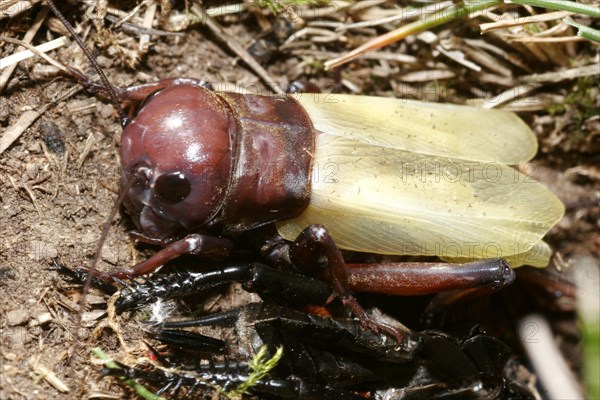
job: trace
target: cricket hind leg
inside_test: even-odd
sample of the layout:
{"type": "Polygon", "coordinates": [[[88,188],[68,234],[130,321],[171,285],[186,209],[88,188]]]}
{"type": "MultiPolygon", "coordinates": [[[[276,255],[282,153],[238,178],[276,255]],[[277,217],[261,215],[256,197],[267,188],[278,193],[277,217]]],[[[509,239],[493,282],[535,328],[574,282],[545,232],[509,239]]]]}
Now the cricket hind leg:
{"type": "MultiPolygon", "coordinates": [[[[272,241],[262,252],[277,265],[289,264],[309,275],[317,276],[330,283],[336,295],[342,302],[365,326],[390,333],[389,327],[371,319],[353,296],[351,292],[366,292],[400,296],[409,296],[440,293],[462,292],[469,293],[485,293],[501,289],[513,283],[515,276],[513,271],[504,259],[485,259],[459,265],[441,262],[392,262],[365,264],[347,264],[334,240],[325,227],[321,225],[311,225],[303,230],[293,243],[272,241]],[[327,270],[317,267],[327,265],[327,270]]],[[[393,329],[395,337],[401,337],[403,332],[411,332],[406,328],[393,329]]]]}
{"type": "Polygon", "coordinates": [[[332,237],[324,226],[317,224],[313,224],[304,229],[290,246],[289,254],[291,262],[297,267],[310,274],[322,257],[326,258],[329,271],[329,276],[333,291],[342,303],[360,322],[363,326],[376,332],[385,332],[395,337],[400,341],[412,331],[404,326],[393,327],[373,319],[369,316],[353,295],[350,287],[348,271],[342,254],[332,237]]]}

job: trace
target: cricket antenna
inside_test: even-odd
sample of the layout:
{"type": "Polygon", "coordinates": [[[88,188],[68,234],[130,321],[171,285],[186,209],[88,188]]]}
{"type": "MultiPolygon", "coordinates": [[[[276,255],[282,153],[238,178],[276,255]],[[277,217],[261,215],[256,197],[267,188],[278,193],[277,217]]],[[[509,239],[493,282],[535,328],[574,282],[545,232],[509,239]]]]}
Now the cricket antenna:
{"type": "MultiPolygon", "coordinates": [[[[122,190],[118,198],[115,202],[108,217],[103,226],[103,230],[96,249],[94,256],[88,269],[86,278],[79,303],[79,311],[76,323],[76,330],[74,334],[74,347],[78,345],[79,334],[87,295],[94,276],[103,275],[98,273],[96,268],[100,258],[101,252],[109,232],[111,224],[115,217],[118,210],[129,190],[140,178],[135,175],[121,188],[122,190]]],[[[103,71],[89,50],[77,34],[72,26],[58,9],[52,0],[46,0],[49,6],[53,12],[66,28],[72,37],[82,50],[100,77],[103,88],[108,95],[112,103],[115,107],[119,115],[123,128],[128,123],[128,119],[123,110],[120,103],[116,88],[111,84],[103,71]]],[[[93,89],[99,86],[78,71],[75,71],[75,75],[83,85],[93,89]]],[[[76,352],[73,351],[70,357],[76,352]]]]}
{"type": "Polygon", "coordinates": [[[92,65],[92,66],[99,76],[102,83],[107,92],[112,104],[114,105],[119,115],[122,127],[126,126],[129,121],[122,108],[116,91],[114,87],[110,82],[90,51],[79,36],[78,36],[73,27],[66,19],[62,13],[58,9],[52,0],[45,0],[55,15],[62,23],[69,32],[73,40],[78,44],[92,65]]]}
{"type": "MultiPolygon", "coordinates": [[[[79,329],[81,326],[85,304],[88,292],[94,277],[99,275],[106,280],[111,276],[97,272],[97,265],[101,255],[101,252],[109,232],[112,221],[113,221],[120,206],[123,202],[124,197],[128,194],[130,188],[140,179],[138,175],[133,175],[122,188],[122,191],[112,207],[110,213],[103,226],[102,233],[95,251],[94,256],[87,271],[86,278],[83,287],[79,303],[79,311],[76,323],[77,328],[74,334],[74,343],[73,347],[77,346],[79,337],[79,329]]],[[[71,353],[71,357],[74,353],[74,352],[71,353]]]]}

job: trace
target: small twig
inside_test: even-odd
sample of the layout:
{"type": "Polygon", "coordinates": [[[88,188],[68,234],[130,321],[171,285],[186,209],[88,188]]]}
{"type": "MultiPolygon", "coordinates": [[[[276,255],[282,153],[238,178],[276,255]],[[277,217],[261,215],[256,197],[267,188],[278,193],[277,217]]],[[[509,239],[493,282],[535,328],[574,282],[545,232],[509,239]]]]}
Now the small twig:
{"type": "Polygon", "coordinates": [[[6,129],[6,130],[0,139],[0,154],[2,154],[13,142],[17,140],[20,135],[41,115],[41,111],[30,110],[23,113],[16,122],[16,123],[6,129]]]}
{"type": "MultiPolygon", "coordinates": [[[[416,64],[418,61],[417,57],[411,55],[391,52],[374,52],[363,55],[363,58],[369,60],[377,60],[390,61],[408,64],[416,64]]],[[[341,54],[339,53],[324,51],[309,49],[296,49],[291,51],[291,54],[299,56],[311,56],[320,59],[324,59],[341,56],[341,54]]]]}
{"type": "Polygon", "coordinates": [[[51,51],[64,45],[69,41],[65,36],[61,37],[45,43],[41,45],[34,47],[23,41],[11,38],[0,36],[0,41],[3,41],[19,45],[26,48],[27,50],[15,53],[0,60],[0,70],[4,69],[11,65],[31,57],[35,54],[43,58],[53,65],[61,69],[65,70],[65,67],[48,56],[43,52],[51,51]]]}
{"type": "Polygon", "coordinates": [[[574,42],[583,41],[587,39],[579,36],[573,36],[551,37],[511,37],[507,36],[506,39],[511,42],[530,43],[555,43],[574,42]]]}
{"type": "Polygon", "coordinates": [[[94,133],[92,132],[91,131],[87,138],[85,143],[84,148],[78,159],[77,164],[77,169],[81,169],[82,166],[94,143],[94,133]]]}
{"type": "Polygon", "coordinates": [[[495,108],[516,98],[518,98],[540,87],[540,84],[523,84],[509,89],[495,96],[491,102],[489,98],[479,106],[487,109],[495,108]]]}
{"type": "Polygon", "coordinates": [[[559,23],[547,29],[537,33],[535,33],[534,37],[549,37],[562,35],[564,33],[569,32],[569,25],[564,23],[559,23]]]}
{"type": "Polygon", "coordinates": [[[83,89],[80,87],[74,87],[50,103],[36,110],[31,110],[27,111],[21,115],[15,124],[8,128],[6,130],[0,139],[0,154],[2,154],[13,142],[17,140],[24,131],[41,115],[50,107],[59,102],[72,96],[83,89]]]}
{"type": "Polygon", "coordinates": [[[466,56],[464,52],[459,50],[449,50],[445,49],[442,45],[437,45],[435,49],[450,59],[466,67],[475,71],[479,72],[481,71],[481,67],[475,63],[466,59],[466,56]]]}
{"type": "Polygon", "coordinates": [[[346,24],[340,24],[337,28],[337,30],[348,30],[368,27],[372,27],[399,21],[403,21],[417,16],[414,8],[409,8],[405,9],[401,9],[397,10],[397,14],[376,19],[346,24]]]}
{"type": "MultiPolygon", "coordinates": [[[[127,13],[123,16],[122,17],[114,16],[111,18],[118,18],[118,22],[115,23],[114,27],[117,28],[126,23],[133,18],[138,13],[141,8],[142,4],[137,4],[131,11],[127,13]]],[[[108,20],[108,16],[107,14],[107,18],[108,20]]]]}
{"type": "MultiPolygon", "coordinates": [[[[23,42],[30,43],[33,39],[39,28],[45,19],[49,11],[48,7],[43,7],[37,15],[36,19],[32,25],[23,38],[23,42]]],[[[5,86],[9,80],[13,72],[16,67],[16,63],[3,70],[2,74],[0,77],[0,92],[2,92],[5,86]]],[[[2,61],[0,61],[0,65],[3,65],[2,61]]]]}
{"type": "Polygon", "coordinates": [[[4,0],[0,0],[0,20],[6,18],[12,18],[32,8],[34,4],[39,2],[41,0],[32,0],[10,1],[4,0]],[[4,1],[5,4],[2,4],[4,1]]]}
{"type": "Polygon", "coordinates": [[[35,374],[46,381],[57,390],[62,393],[68,393],[70,390],[68,386],[61,380],[59,379],[53,371],[44,365],[39,362],[39,358],[37,360],[33,357],[29,359],[29,363],[35,374]]]}
{"type": "Polygon", "coordinates": [[[290,46],[291,43],[300,38],[304,36],[312,35],[309,41],[316,43],[327,43],[336,41],[340,39],[343,35],[343,31],[333,31],[325,29],[312,27],[306,27],[296,32],[288,37],[281,47],[282,50],[290,46]]]}
{"type": "Polygon", "coordinates": [[[183,32],[172,32],[151,28],[146,28],[138,24],[130,22],[123,22],[116,17],[112,15],[108,15],[104,18],[108,21],[114,23],[113,28],[117,28],[116,24],[119,24],[119,29],[125,32],[132,33],[138,35],[165,36],[183,36],[186,34],[183,32]]]}
{"type": "Polygon", "coordinates": [[[475,48],[468,46],[462,46],[462,50],[468,58],[478,65],[483,67],[489,71],[501,76],[507,78],[512,76],[512,71],[497,60],[499,59],[494,56],[490,54],[486,51],[481,51],[481,48],[475,48]]]}
{"type": "Polygon", "coordinates": [[[232,51],[245,62],[256,75],[271,89],[277,94],[285,94],[284,90],[276,84],[275,80],[270,75],[240,44],[228,35],[218,23],[204,12],[201,7],[195,4],[189,10],[204,23],[214,35],[220,38],[229,48],[232,51]]]}
{"type": "Polygon", "coordinates": [[[522,82],[540,83],[557,82],[575,79],[580,77],[600,75],[600,64],[593,64],[582,67],[575,68],[554,72],[529,75],[520,77],[518,80],[522,82]]]}
{"type": "Polygon", "coordinates": [[[410,72],[404,74],[398,77],[399,81],[412,83],[415,82],[429,82],[433,81],[449,79],[455,77],[456,75],[452,70],[445,70],[439,69],[437,70],[425,70],[410,72]]]}
{"type": "Polygon", "coordinates": [[[32,190],[27,183],[23,183],[25,184],[22,184],[22,188],[27,192],[37,213],[40,218],[42,218],[42,214],[40,209],[37,203],[37,199],[34,194],[32,190]]]}
{"type": "MultiPolygon", "coordinates": [[[[152,24],[157,10],[157,6],[158,6],[156,2],[152,2],[146,9],[144,15],[142,27],[143,26],[148,29],[152,28],[152,24]]],[[[139,51],[145,51],[150,41],[150,35],[146,34],[141,34],[139,41],[139,51]]]]}
{"type": "Polygon", "coordinates": [[[535,23],[551,21],[564,18],[573,14],[572,12],[564,11],[557,11],[539,15],[511,18],[513,19],[504,19],[494,22],[480,24],[481,34],[495,30],[524,25],[535,23]]]}

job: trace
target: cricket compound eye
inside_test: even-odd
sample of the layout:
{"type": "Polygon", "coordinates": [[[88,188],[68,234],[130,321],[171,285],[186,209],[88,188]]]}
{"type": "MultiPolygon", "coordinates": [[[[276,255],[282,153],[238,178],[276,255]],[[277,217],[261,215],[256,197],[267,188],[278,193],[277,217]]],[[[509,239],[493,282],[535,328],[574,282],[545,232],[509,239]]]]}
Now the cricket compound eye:
{"type": "Polygon", "coordinates": [[[188,179],[180,172],[175,172],[173,173],[163,174],[157,178],[154,187],[154,191],[157,196],[161,198],[164,202],[172,204],[178,203],[184,200],[191,192],[191,185],[188,179]]]}

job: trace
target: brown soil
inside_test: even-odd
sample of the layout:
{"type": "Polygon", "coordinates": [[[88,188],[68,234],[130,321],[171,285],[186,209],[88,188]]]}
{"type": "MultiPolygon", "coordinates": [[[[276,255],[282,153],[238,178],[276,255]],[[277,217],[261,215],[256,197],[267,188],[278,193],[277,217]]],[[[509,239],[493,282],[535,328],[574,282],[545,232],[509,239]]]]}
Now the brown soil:
{"type": "MultiPolygon", "coordinates": [[[[100,366],[91,359],[90,347],[98,347],[122,360],[128,359],[113,330],[106,328],[102,308],[107,296],[96,290],[91,291],[84,323],[75,342],[80,285],[72,282],[52,266],[55,260],[70,268],[87,263],[93,257],[102,227],[117,197],[119,174],[117,151],[121,129],[113,107],[83,92],[53,105],[0,156],[0,290],[1,376],[0,399],[101,398],[101,394],[122,398],[136,397],[114,379],[99,379],[100,366]],[[56,384],[51,385],[45,367],[69,388],[68,394],[58,392],[56,384]]],[[[600,170],[598,166],[598,121],[580,115],[579,105],[591,98],[591,107],[598,107],[598,92],[583,78],[543,84],[531,96],[552,94],[564,99],[578,90],[592,92],[585,99],[558,106],[554,115],[542,109],[520,114],[539,134],[541,151],[535,161],[536,176],[567,204],[567,215],[547,236],[559,256],[559,267],[564,271],[582,255],[593,254],[597,263],[600,252],[599,223],[600,170]]],[[[155,37],[149,51],[141,55],[133,67],[127,66],[137,46],[136,37],[122,32],[97,34],[93,27],[90,36],[97,45],[98,59],[113,85],[124,86],[169,77],[188,76],[229,85],[251,84],[265,93],[270,93],[260,80],[213,34],[201,26],[185,29],[183,36],[155,37]]],[[[447,90],[458,99],[473,98],[478,75],[459,65],[432,56],[432,48],[424,42],[410,38],[389,48],[390,53],[409,54],[415,57],[415,63],[405,64],[394,61],[357,61],[342,68],[342,77],[356,86],[359,94],[390,96],[399,89],[404,73],[446,68],[442,63],[448,63],[455,76],[439,82],[439,86],[417,82],[410,83],[412,97],[419,97],[433,87],[447,90]]],[[[74,85],[69,79],[57,78],[40,58],[32,58],[19,64],[0,99],[0,132],[12,127],[25,111],[46,106],[74,85]]],[[[313,54],[304,58],[284,53],[275,55],[263,64],[280,85],[301,77],[308,77],[322,86],[334,87],[333,74],[321,72],[321,60],[313,54]]],[[[144,257],[132,245],[126,234],[132,226],[125,215],[118,215],[109,234],[98,268],[106,271],[123,268],[144,257]]],[[[262,32],[252,13],[227,20],[218,19],[230,37],[246,46],[262,32]]],[[[1,21],[2,34],[21,39],[40,9],[39,4],[32,9],[1,21]]],[[[342,52],[373,36],[377,29],[365,29],[348,35],[348,40],[331,42],[326,45],[304,44],[306,49],[342,52]]],[[[90,72],[89,64],[74,43],[49,55],[64,63],[90,72]]],[[[124,340],[133,351],[143,349],[139,330],[132,320],[130,328],[123,327],[124,340]]],[[[476,36],[458,22],[435,32],[446,38],[476,36]]],[[[590,43],[578,42],[573,45],[575,65],[594,54],[590,43]]],[[[532,73],[559,71],[564,66],[549,62],[530,66],[532,73]]],[[[43,25],[33,44],[39,44],[58,36],[43,25]]],[[[0,42],[0,58],[15,52],[15,45],[0,42]]],[[[511,86],[492,83],[480,86],[496,94],[511,86]]],[[[231,300],[238,287],[212,296],[231,300]]],[[[569,356],[573,365],[579,365],[576,342],[569,356]]],[[[261,19],[268,25],[275,21],[270,15],[261,19]]],[[[66,17],[72,21],[81,14],[69,13],[66,17]]],[[[528,73],[518,69],[512,79],[528,73]]],[[[124,9],[131,10],[130,4],[119,4],[124,9]]]]}

